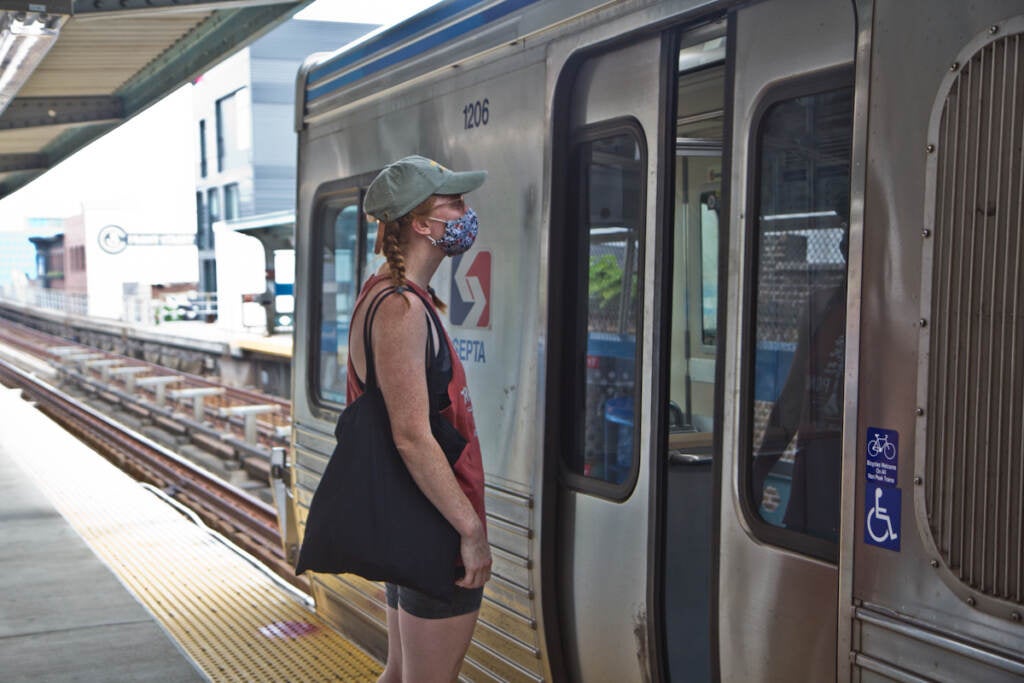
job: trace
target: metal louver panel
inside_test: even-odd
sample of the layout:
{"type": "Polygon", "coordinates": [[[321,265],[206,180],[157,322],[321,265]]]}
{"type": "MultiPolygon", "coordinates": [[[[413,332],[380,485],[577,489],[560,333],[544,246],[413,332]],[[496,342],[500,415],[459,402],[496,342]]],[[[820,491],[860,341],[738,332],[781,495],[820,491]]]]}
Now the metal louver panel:
{"type": "Polygon", "coordinates": [[[947,567],[972,594],[1024,604],[1024,286],[1024,34],[1018,33],[992,39],[959,67],[942,107],[936,140],[934,240],[925,240],[932,262],[928,344],[929,358],[925,468],[925,505],[934,543],[947,567]]]}

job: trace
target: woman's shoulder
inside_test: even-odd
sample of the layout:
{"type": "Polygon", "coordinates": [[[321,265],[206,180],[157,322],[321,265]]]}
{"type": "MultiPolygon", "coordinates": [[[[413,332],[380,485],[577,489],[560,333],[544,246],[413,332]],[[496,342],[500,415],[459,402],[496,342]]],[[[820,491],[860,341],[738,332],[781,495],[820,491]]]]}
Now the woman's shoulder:
{"type": "Polygon", "coordinates": [[[369,293],[368,300],[377,302],[375,320],[390,326],[404,326],[410,324],[421,324],[424,308],[424,304],[418,295],[408,287],[395,287],[391,282],[374,287],[369,293]]]}

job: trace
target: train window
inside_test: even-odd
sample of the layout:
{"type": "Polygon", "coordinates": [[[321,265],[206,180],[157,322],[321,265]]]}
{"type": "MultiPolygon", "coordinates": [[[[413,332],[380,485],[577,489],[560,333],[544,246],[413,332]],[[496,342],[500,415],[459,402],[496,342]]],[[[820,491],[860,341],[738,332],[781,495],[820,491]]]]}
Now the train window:
{"type": "Polygon", "coordinates": [[[581,207],[578,227],[580,286],[575,309],[581,312],[577,325],[577,349],[586,349],[582,385],[575,390],[577,408],[582,414],[574,447],[569,449],[568,466],[573,474],[619,486],[633,476],[638,440],[634,427],[634,403],[638,357],[636,338],[640,320],[639,279],[639,241],[642,236],[644,156],[636,135],[630,131],[584,142],[578,148],[581,207]]]}
{"type": "Polygon", "coordinates": [[[336,403],[344,403],[346,398],[347,366],[347,345],[350,314],[358,293],[359,261],[358,237],[362,222],[357,199],[328,204],[322,220],[321,244],[322,270],[319,351],[319,394],[322,399],[336,403]]]}
{"type": "Polygon", "coordinates": [[[853,96],[852,87],[842,87],[777,101],[764,110],[757,132],[757,186],[755,235],[754,330],[751,367],[752,391],[749,422],[751,507],[766,524],[820,540],[795,542],[792,547],[834,558],[834,544],[838,538],[844,377],[847,266],[846,254],[853,96]]]}
{"type": "Polygon", "coordinates": [[[363,260],[363,266],[361,272],[361,282],[377,271],[386,261],[384,255],[374,253],[379,224],[375,221],[367,221],[365,225],[365,254],[363,260]]]}

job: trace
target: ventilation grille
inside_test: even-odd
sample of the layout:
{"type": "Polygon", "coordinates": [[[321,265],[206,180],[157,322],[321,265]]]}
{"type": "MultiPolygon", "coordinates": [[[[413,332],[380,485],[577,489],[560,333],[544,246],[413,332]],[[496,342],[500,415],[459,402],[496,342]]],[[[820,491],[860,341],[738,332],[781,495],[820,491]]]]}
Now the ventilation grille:
{"type": "Polygon", "coordinates": [[[961,66],[942,109],[938,138],[932,282],[926,470],[926,505],[933,538],[949,569],[974,591],[1016,603],[1024,601],[1024,351],[1024,100],[1024,34],[1017,33],[989,43],[961,66]]]}

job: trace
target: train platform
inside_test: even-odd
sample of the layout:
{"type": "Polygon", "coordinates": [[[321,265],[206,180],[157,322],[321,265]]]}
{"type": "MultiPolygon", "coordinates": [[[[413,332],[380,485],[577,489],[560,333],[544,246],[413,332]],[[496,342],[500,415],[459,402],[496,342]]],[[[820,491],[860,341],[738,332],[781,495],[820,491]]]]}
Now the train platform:
{"type": "Polygon", "coordinates": [[[307,596],[281,581],[212,531],[192,521],[188,512],[157,490],[138,484],[21,398],[19,390],[0,388],[0,412],[4,417],[0,438],[0,511],[7,548],[0,562],[0,656],[4,682],[93,681],[374,681],[382,665],[329,628],[312,610],[307,596]]]}
{"type": "Polygon", "coordinates": [[[0,308],[54,323],[78,329],[84,329],[104,334],[167,346],[184,348],[213,354],[237,357],[247,352],[282,359],[290,359],[292,355],[292,336],[291,332],[268,335],[256,328],[234,329],[198,320],[165,321],[158,324],[131,323],[105,318],[95,318],[33,307],[9,300],[0,300],[0,308]]]}

